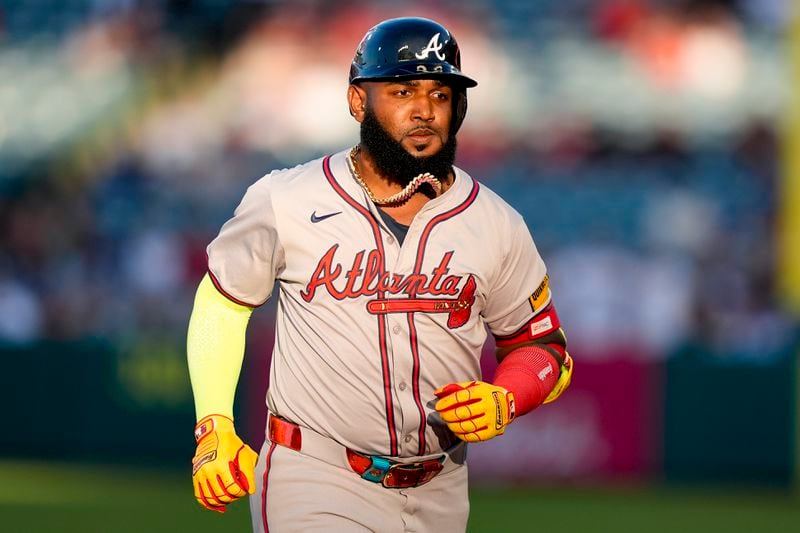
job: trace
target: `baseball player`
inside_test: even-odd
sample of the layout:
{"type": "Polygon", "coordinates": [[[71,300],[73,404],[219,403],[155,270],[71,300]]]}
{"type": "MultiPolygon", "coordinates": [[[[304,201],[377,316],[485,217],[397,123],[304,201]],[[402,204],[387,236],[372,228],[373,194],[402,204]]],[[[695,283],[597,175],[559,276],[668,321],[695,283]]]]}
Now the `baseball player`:
{"type": "Polygon", "coordinates": [[[477,83],[461,72],[459,46],[445,26],[420,17],[382,21],[364,36],[352,61],[347,96],[350,113],[362,125],[359,145],[291,169],[272,172],[254,183],[208,249],[208,272],[198,289],[188,331],[188,360],[198,419],[193,474],[195,496],[202,506],[221,512],[234,500],[249,494],[254,531],[465,531],[468,517],[466,445],[500,436],[515,418],[557,398],[569,384],[573,366],[551,297],[545,265],[521,216],[490,190],[453,165],[457,134],[467,110],[467,89],[477,83]],[[252,310],[265,302],[276,287],[279,294],[275,344],[270,372],[266,442],[258,455],[237,436],[232,417],[233,399],[244,352],[246,326],[252,310]],[[488,329],[497,340],[499,365],[493,383],[482,381],[479,360],[488,329]]]}

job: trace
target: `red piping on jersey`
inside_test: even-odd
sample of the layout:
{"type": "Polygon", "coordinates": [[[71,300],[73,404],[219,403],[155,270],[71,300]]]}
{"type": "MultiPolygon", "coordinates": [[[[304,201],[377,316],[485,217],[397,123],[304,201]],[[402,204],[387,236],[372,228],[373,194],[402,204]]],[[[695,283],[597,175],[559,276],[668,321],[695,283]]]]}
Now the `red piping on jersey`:
{"type": "MultiPolygon", "coordinates": [[[[413,380],[412,384],[414,399],[420,414],[419,439],[418,455],[425,455],[426,442],[425,441],[426,421],[424,408],[421,400],[419,383],[420,369],[420,362],[418,342],[414,323],[413,312],[409,312],[408,317],[410,332],[411,349],[413,357],[413,380]]],[[[424,258],[425,250],[429,236],[436,225],[458,215],[471,206],[477,196],[480,186],[474,179],[472,189],[467,197],[462,203],[450,210],[440,214],[429,221],[422,232],[418,245],[417,254],[413,274],[420,274],[424,258]]],[[[415,289],[408,295],[412,300],[415,296],[415,289]]]]}
{"type": "MultiPolygon", "coordinates": [[[[390,439],[390,455],[395,456],[399,455],[397,433],[394,418],[394,411],[391,386],[391,378],[389,364],[388,348],[386,340],[386,315],[378,315],[378,325],[379,343],[381,354],[385,406],[387,418],[387,428],[390,439]]],[[[379,269],[381,273],[385,272],[385,256],[380,227],[372,213],[349,195],[337,181],[330,167],[330,155],[324,158],[322,164],[324,173],[329,183],[338,195],[347,203],[365,217],[370,224],[372,229],[380,259],[379,269]]],[[[376,295],[380,298],[384,298],[384,291],[380,290],[376,295]]]]}
{"type": "Polygon", "coordinates": [[[265,468],[263,476],[262,489],[262,523],[265,533],[269,533],[266,505],[267,494],[268,476],[270,468],[272,454],[277,445],[274,441],[270,446],[265,459],[265,468]]]}
{"type": "Polygon", "coordinates": [[[417,455],[425,455],[425,441],[426,419],[424,409],[421,401],[419,387],[419,378],[421,369],[419,353],[419,346],[413,312],[409,312],[407,316],[409,327],[409,337],[412,355],[413,364],[412,371],[412,387],[414,400],[420,415],[420,422],[418,430],[419,447],[417,455]]]}
{"type": "Polygon", "coordinates": [[[259,307],[264,304],[255,305],[245,302],[234,297],[224,290],[216,277],[208,267],[207,271],[212,282],[216,289],[224,296],[231,301],[239,305],[245,306],[251,308],[255,308],[259,307]]]}
{"type": "Polygon", "coordinates": [[[420,272],[427,242],[433,227],[442,222],[459,214],[468,208],[474,201],[479,191],[479,186],[478,182],[473,180],[473,186],[471,191],[466,200],[459,205],[449,211],[440,214],[433,218],[426,226],[421,235],[418,247],[417,258],[414,270],[415,274],[420,272]]]}

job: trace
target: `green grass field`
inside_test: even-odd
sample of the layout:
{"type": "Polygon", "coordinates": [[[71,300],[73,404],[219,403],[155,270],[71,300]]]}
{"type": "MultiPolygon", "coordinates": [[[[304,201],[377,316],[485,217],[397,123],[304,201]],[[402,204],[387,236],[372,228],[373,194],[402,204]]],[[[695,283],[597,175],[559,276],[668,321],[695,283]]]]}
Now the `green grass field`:
{"type": "MultiPolygon", "coordinates": [[[[481,488],[472,489],[472,509],[469,532],[514,531],[549,532],[637,532],[724,533],[750,532],[759,533],[800,531],[800,497],[782,492],[733,490],[655,488],[561,487],[504,490],[481,488]]],[[[249,531],[249,513],[245,502],[236,503],[224,516],[203,510],[194,501],[190,483],[183,473],[136,468],[87,466],[34,462],[0,461],[0,531],[8,533],[51,532],[187,532],[191,533],[249,531]]]]}

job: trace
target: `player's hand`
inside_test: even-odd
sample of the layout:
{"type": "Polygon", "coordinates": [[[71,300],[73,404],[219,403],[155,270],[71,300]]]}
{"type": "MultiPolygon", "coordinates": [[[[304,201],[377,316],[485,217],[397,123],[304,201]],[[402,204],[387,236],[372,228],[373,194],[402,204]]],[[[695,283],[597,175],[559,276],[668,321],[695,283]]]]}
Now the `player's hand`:
{"type": "Polygon", "coordinates": [[[515,414],[513,393],[501,387],[480,381],[471,381],[449,384],[436,390],[435,394],[439,399],[435,406],[442,419],[457,437],[467,442],[485,441],[504,433],[506,427],[514,418],[515,414]]]}
{"type": "Polygon", "coordinates": [[[224,513],[227,505],[237,499],[255,492],[254,471],[258,455],[237,436],[231,419],[221,415],[209,415],[200,420],[195,427],[195,435],[197,447],[192,463],[192,473],[195,495],[198,502],[208,509],[224,513]]]}

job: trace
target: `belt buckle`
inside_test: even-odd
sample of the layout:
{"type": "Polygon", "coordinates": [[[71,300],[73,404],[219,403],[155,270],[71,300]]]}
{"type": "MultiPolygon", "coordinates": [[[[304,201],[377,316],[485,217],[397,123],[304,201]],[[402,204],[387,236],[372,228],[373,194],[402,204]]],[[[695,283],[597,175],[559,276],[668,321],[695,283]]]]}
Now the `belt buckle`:
{"type": "Polygon", "coordinates": [[[396,466],[394,462],[383,457],[377,456],[369,456],[371,461],[370,467],[361,474],[361,477],[366,480],[377,483],[382,483],[385,479],[389,471],[395,466],[396,466]]]}
{"type": "Polygon", "coordinates": [[[386,488],[413,488],[427,483],[443,469],[443,459],[422,462],[410,463],[396,463],[391,465],[381,481],[381,484],[386,488]]]}

